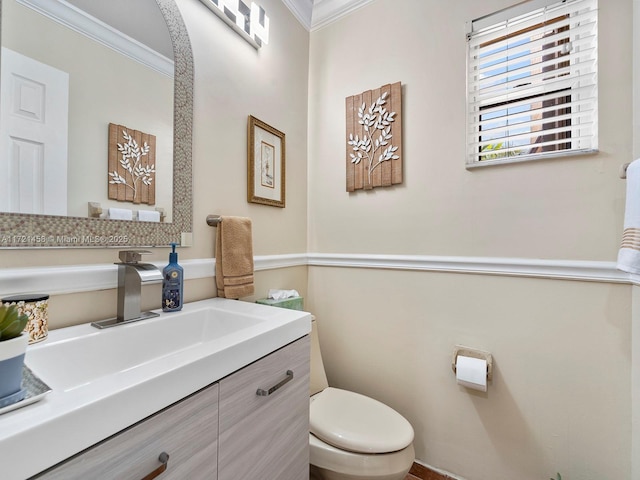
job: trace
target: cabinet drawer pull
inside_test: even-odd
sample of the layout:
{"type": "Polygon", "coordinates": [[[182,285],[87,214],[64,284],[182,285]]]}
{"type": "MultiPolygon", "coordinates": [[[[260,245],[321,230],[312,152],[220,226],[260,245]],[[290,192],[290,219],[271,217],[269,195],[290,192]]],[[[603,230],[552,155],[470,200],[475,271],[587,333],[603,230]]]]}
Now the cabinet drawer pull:
{"type": "Polygon", "coordinates": [[[295,373],[291,370],[286,370],[286,378],[281,381],[267,390],[262,389],[258,389],[256,393],[259,396],[268,396],[280,388],[293,379],[295,373]]]}
{"type": "Polygon", "coordinates": [[[161,474],[167,469],[168,465],[169,456],[166,452],[162,452],[159,456],[158,459],[162,464],[152,472],[145,476],[142,480],[151,480],[155,478],[161,474]]]}

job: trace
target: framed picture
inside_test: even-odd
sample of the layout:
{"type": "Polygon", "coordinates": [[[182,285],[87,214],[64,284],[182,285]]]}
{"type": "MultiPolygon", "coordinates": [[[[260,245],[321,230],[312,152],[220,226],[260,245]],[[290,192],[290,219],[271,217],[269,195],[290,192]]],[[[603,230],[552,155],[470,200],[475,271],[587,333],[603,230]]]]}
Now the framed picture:
{"type": "Polygon", "coordinates": [[[256,118],[249,115],[248,128],[248,179],[247,202],[262,204],[284,208],[285,204],[285,134],[256,118]]]}

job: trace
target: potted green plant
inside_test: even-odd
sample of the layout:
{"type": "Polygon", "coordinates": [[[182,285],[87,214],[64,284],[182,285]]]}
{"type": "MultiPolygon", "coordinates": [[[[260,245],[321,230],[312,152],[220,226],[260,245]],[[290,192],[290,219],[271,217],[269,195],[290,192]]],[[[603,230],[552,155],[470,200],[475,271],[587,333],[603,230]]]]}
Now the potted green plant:
{"type": "Polygon", "coordinates": [[[24,314],[19,314],[16,305],[7,306],[1,304],[0,309],[0,408],[23,399],[25,393],[21,388],[24,359],[28,342],[28,335],[22,333],[28,321],[28,316],[24,314]]]}

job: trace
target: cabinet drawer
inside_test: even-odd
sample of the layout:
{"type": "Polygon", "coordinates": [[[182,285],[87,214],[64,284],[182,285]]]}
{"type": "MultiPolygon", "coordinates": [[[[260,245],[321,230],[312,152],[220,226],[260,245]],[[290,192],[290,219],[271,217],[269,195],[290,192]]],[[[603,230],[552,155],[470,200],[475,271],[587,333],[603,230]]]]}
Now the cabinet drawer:
{"type": "Polygon", "coordinates": [[[166,470],[158,476],[158,480],[193,480],[197,479],[216,480],[217,471],[218,405],[218,385],[214,384],[110,438],[73,457],[56,467],[41,474],[34,478],[67,480],[71,479],[130,480],[140,480],[162,466],[159,457],[162,452],[169,454],[166,470]]]}
{"type": "Polygon", "coordinates": [[[309,468],[308,443],[309,393],[309,366],[310,344],[307,336],[261,359],[220,381],[220,395],[219,480],[257,479],[274,480],[299,480],[308,479],[309,468]],[[263,390],[263,395],[256,394],[258,389],[263,390]],[[292,372],[293,378],[289,379],[288,371],[292,372]]]}

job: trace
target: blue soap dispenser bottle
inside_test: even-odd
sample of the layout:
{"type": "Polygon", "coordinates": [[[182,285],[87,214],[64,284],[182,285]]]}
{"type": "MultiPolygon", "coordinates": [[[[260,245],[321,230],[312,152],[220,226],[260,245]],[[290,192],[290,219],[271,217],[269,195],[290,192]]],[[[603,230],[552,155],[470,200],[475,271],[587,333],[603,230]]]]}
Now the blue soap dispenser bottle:
{"type": "Polygon", "coordinates": [[[172,251],[169,256],[169,264],[163,270],[162,303],[162,308],[164,312],[178,311],[182,309],[183,303],[183,269],[178,263],[178,255],[176,251],[176,243],[171,243],[172,251]]]}

